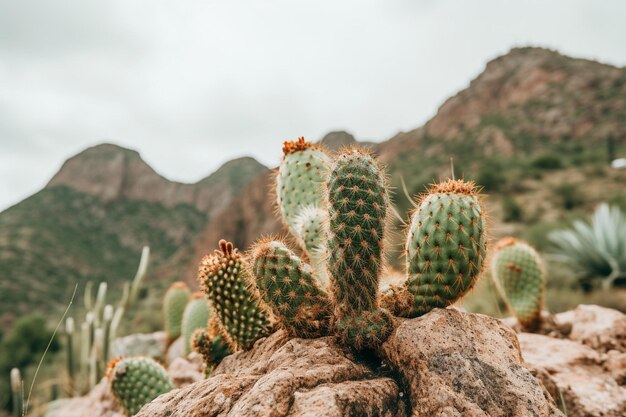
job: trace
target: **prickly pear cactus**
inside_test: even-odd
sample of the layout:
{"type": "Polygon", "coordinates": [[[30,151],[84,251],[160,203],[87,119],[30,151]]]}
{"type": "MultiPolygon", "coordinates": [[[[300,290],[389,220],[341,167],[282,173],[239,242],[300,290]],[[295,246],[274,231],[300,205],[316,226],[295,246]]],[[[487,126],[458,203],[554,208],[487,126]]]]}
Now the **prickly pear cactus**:
{"type": "Polygon", "coordinates": [[[205,365],[205,375],[209,375],[216,366],[227,356],[231,353],[229,346],[225,341],[222,335],[218,334],[212,336],[211,331],[205,328],[206,329],[197,329],[192,336],[192,346],[194,351],[199,353],[203,357],[205,365]]]}
{"type": "Polygon", "coordinates": [[[221,240],[219,244],[219,249],[212,254],[204,257],[200,264],[199,269],[198,279],[209,300],[212,311],[218,317],[223,330],[222,334],[230,345],[233,351],[250,349],[256,340],[267,335],[269,330],[270,324],[267,314],[260,306],[255,294],[253,294],[254,288],[248,288],[248,278],[244,265],[244,260],[240,252],[234,248],[232,243],[221,240]]]}
{"type": "Polygon", "coordinates": [[[184,342],[185,354],[191,353],[191,338],[193,333],[198,329],[207,328],[209,317],[209,305],[202,292],[197,292],[192,295],[191,299],[185,308],[182,320],[182,335],[184,342]]]}
{"type": "Polygon", "coordinates": [[[289,228],[291,233],[298,237],[297,219],[301,210],[306,207],[321,207],[324,195],[323,186],[328,170],[330,159],[320,147],[304,140],[303,137],[296,141],[284,143],[283,151],[284,155],[276,177],[276,193],[278,206],[283,219],[289,228]]]}
{"type": "Polygon", "coordinates": [[[313,276],[312,268],[305,263],[281,242],[276,241],[262,240],[256,244],[252,250],[252,273],[263,301],[269,306],[281,325],[290,335],[305,338],[319,337],[328,332],[329,321],[332,313],[331,305],[327,294],[319,288],[313,276]]]}
{"type": "Polygon", "coordinates": [[[174,282],[168,289],[165,295],[164,305],[165,329],[168,345],[181,335],[181,323],[185,307],[190,297],[190,291],[187,285],[183,282],[174,282]]]}
{"type": "Polygon", "coordinates": [[[161,394],[166,393],[173,389],[174,387],[170,378],[163,367],[150,358],[146,358],[140,357],[123,359],[118,357],[114,359],[109,363],[106,375],[110,382],[112,391],[115,397],[122,405],[126,412],[127,416],[134,416],[146,404],[161,394]]]}
{"type": "Polygon", "coordinates": [[[433,186],[422,198],[417,209],[412,216],[407,235],[406,246],[406,258],[407,280],[403,287],[397,287],[383,297],[383,304],[400,317],[414,317],[422,315],[434,308],[443,308],[449,306],[468,292],[474,285],[481,273],[486,255],[486,225],[483,211],[480,205],[478,192],[473,183],[460,180],[448,180],[433,186]]]}
{"type": "Polygon", "coordinates": [[[378,291],[379,277],[382,269],[383,239],[388,203],[388,196],[383,173],[372,157],[358,150],[350,150],[338,156],[331,169],[327,184],[327,194],[330,234],[328,244],[329,257],[328,264],[335,305],[336,327],[337,334],[342,342],[357,349],[372,348],[383,342],[391,333],[393,325],[391,317],[387,312],[378,309],[378,291]]]}
{"type": "Polygon", "coordinates": [[[522,241],[509,237],[503,239],[496,243],[491,263],[492,276],[501,295],[506,301],[507,305],[518,319],[523,328],[528,331],[534,331],[540,326],[545,284],[545,275],[542,260],[534,248],[522,241]]]}

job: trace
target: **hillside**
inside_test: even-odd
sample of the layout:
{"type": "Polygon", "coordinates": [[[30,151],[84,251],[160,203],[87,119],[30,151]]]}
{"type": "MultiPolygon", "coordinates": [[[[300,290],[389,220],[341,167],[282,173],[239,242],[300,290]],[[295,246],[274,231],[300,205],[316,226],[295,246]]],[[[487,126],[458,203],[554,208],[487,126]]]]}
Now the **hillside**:
{"type": "MultiPolygon", "coordinates": [[[[402,214],[411,206],[400,185],[403,177],[410,195],[421,193],[427,184],[450,175],[450,157],[454,158],[455,175],[475,180],[485,188],[494,238],[505,233],[519,233],[541,246],[546,232],[565,220],[589,212],[598,201],[612,201],[626,206],[626,172],[608,169],[609,155],[626,157],[626,70],[591,61],[566,57],[544,48],[519,48],[489,62],[482,73],[463,90],[443,103],[435,116],[422,127],[395,136],[379,144],[360,142],[378,154],[387,166],[395,192],[394,201],[402,214]]],[[[141,246],[147,243],[153,248],[151,282],[167,282],[180,278],[194,284],[196,265],[203,255],[212,251],[221,237],[230,239],[243,249],[261,235],[282,232],[280,221],[275,217],[270,194],[272,179],[269,170],[251,158],[235,159],[196,184],[175,183],[160,176],[134,151],[106,144],[88,149],[67,161],[45,189],[0,214],[0,318],[5,324],[34,304],[48,310],[69,297],[74,282],[105,279],[113,284],[132,275],[141,246]]],[[[320,141],[332,151],[358,142],[347,132],[332,132],[320,141]]]]}
{"type": "Polygon", "coordinates": [[[145,163],[136,152],[113,145],[103,144],[86,150],[68,160],[44,189],[0,214],[0,278],[2,286],[0,293],[0,328],[8,325],[20,314],[33,311],[33,306],[38,306],[38,311],[54,311],[69,298],[76,282],[83,285],[86,281],[108,281],[115,291],[115,284],[133,277],[142,246],[148,245],[152,248],[151,265],[153,271],[172,257],[183,247],[194,242],[212,217],[227,205],[251,180],[267,169],[252,158],[242,158],[228,162],[211,175],[195,184],[183,184],[172,182],[160,176],[145,163]],[[212,194],[219,198],[208,198],[212,194]]]}

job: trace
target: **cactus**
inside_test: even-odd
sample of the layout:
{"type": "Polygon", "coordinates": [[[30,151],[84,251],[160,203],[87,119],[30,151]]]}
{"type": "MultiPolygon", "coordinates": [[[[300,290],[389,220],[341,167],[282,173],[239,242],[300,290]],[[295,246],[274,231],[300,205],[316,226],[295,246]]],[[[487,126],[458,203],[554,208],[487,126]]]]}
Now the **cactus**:
{"type": "Polygon", "coordinates": [[[121,404],[126,412],[127,416],[134,416],[147,403],[162,394],[168,392],[174,388],[173,383],[163,367],[151,359],[142,357],[122,359],[118,357],[112,360],[109,364],[106,376],[110,382],[112,391],[115,397],[121,404]]]}
{"type": "Polygon", "coordinates": [[[223,336],[219,334],[211,336],[211,331],[205,328],[203,329],[196,329],[191,338],[193,350],[198,353],[203,357],[205,365],[205,375],[209,375],[216,366],[227,356],[231,353],[231,351],[223,336]]]}
{"type": "Polygon", "coordinates": [[[518,319],[523,328],[528,331],[536,331],[541,323],[541,314],[543,302],[545,283],[545,275],[542,261],[538,253],[527,243],[511,237],[500,239],[494,247],[494,254],[491,260],[491,266],[492,276],[499,292],[506,301],[507,306],[518,319]]]}
{"type": "Polygon", "coordinates": [[[185,354],[191,353],[192,335],[197,329],[202,329],[207,327],[209,318],[209,308],[208,303],[202,292],[194,292],[184,311],[182,321],[182,335],[184,342],[184,348],[185,354]]]}
{"type": "Polygon", "coordinates": [[[482,272],[486,251],[486,224],[479,200],[478,192],[473,182],[467,182],[460,180],[448,180],[433,186],[422,198],[417,209],[411,217],[406,243],[406,266],[407,280],[403,287],[395,287],[383,297],[383,304],[392,310],[394,314],[403,317],[414,317],[422,315],[434,308],[443,308],[454,303],[471,289],[482,272]]]}
{"type": "Polygon", "coordinates": [[[168,289],[165,295],[164,306],[165,329],[167,341],[166,344],[168,346],[181,335],[181,325],[183,313],[190,296],[190,291],[187,285],[183,282],[174,282],[168,289]]]}
{"type": "Polygon", "coordinates": [[[232,243],[222,240],[218,243],[220,249],[202,259],[199,269],[198,279],[210,302],[211,314],[216,314],[223,329],[222,335],[233,351],[250,349],[256,340],[268,334],[270,323],[266,313],[260,306],[253,288],[248,288],[248,279],[244,264],[244,260],[240,252],[234,248],[232,243]]]}
{"type": "Polygon", "coordinates": [[[332,167],[327,183],[330,234],[328,244],[329,257],[328,266],[334,295],[336,324],[336,330],[341,341],[357,349],[372,348],[383,342],[391,333],[393,325],[391,316],[378,308],[378,289],[380,273],[382,269],[383,241],[388,203],[388,194],[383,173],[372,157],[358,150],[349,150],[338,157],[332,167]]]}
{"type": "Polygon", "coordinates": [[[24,417],[24,398],[22,384],[21,374],[18,368],[13,368],[10,372],[10,382],[12,394],[13,412],[15,417],[24,417]]]}
{"type": "Polygon", "coordinates": [[[262,300],[270,307],[275,316],[279,318],[281,326],[286,329],[290,335],[304,338],[317,337],[327,333],[332,310],[328,295],[317,286],[311,267],[302,261],[281,242],[276,241],[262,240],[255,245],[252,250],[252,274],[255,278],[255,282],[260,292],[262,300]]]}
{"type": "Polygon", "coordinates": [[[73,317],[68,317],[66,320],[65,332],[66,336],[66,356],[67,372],[68,374],[70,387],[69,388],[70,392],[73,392],[74,388],[75,369],[74,346],[75,323],[73,317]]]}

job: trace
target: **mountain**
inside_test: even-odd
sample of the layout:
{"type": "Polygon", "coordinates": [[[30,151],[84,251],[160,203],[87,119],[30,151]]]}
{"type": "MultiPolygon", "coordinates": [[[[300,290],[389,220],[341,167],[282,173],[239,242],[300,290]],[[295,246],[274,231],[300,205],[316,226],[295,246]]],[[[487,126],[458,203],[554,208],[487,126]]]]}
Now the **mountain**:
{"type": "MultiPolygon", "coordinates": [[[[386,164],[395,193],[394,202],[401,214],[412,206],[403,191],[403,181],[410,195],[419,194],[432,181],[451,176],[451,157],[455,176],[475,180],[485,188],[494,237],[520,229],[523,224],[535,225],[542,237],[551,225],[579,209],[589,211],[597,201],[615,201],[626,206],[626,171],[611,170],[606,163],[610,155],[626,156],[626,69],[587,60],[571,58],[543,48],[518,48],[487,63],[483,72],[460,92],[443,103],[435,116],[420,128],[400,133],[381,143],[359,142],[347,132],[330,132],[320,142],[331,150],[357,145],[369,147],[386,164]]],[[[273,180],[271,171],[249,157],[228,162],[210,176],[194,184],[182,184],[166,180],[145,163],[137,152],[106,143],[90,148],[68,160],[43,190],[0,214],[0,320],[9,323],[17,315],[33,309],[51,310],[68,298],[75,282],[106,280],[113,284],[133,276],[141,246],[148,243],[153,249],[150,282],[164,284],[180,278],[194,284],[197,264],[203,255],[212,251],[221,237],[231,240],[243,250],[261,235],[284,232],[270,197],[273,180]]]]}
{"type": "Polygon", "coordinates": [[[252,158],[242,158],[227,162],[211,175],[195,184],[181,184],[164,179],[145,163],[137,152],[109,144],[103,144],[88,149],[69,159],[44,189],[0,214],[0,279],[2,286],[0,293],[0,328],[14,320],[18,315],[32,311],[35,305],[39,311],[54,311],[59,304],[67,301],[76,283],[108,281],[112,289],[116,289],[120,281],[132,278],[142,246],[148,245],[152,248],[151,263],[152,271],[164,264],[185,246],[191,245],[215,215],[228,206],[250,181],[269,170],[252,158]]]}

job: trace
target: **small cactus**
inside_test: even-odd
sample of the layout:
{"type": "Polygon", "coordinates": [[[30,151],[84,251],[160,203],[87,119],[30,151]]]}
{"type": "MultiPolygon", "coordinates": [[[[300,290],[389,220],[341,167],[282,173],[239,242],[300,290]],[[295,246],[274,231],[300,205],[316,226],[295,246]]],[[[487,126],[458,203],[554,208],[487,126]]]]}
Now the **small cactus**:
{"type": "Polygon", "coordinates": [[[185,307],[190,297],[190,291],[187,285],[183,282],[174,282],[168,289],[165,295],[164,306],[165,330],[168,346],[181,335],[181,323],[185,307]]]}
{"type": "Polygon", "coordinates": [[[222,334],[212,334],[211,330],[205,328],[203,329],[197,329],[191,337],[193,350],[198,353],[203,357],[205,365],[205,375],[209,375],[216,366],[227,356],[232,353],[222,334]]]}
{"type": "Polygon", "coordinates": [[[223,330],[222,334],[231,347],[233,351],[250,349],[256,340],[267,335],[270,325],[266,312],[261,308],[255,294],[251,293],[254,289],[248,288],[248,279],[241,253],[234,247],[232,243],[222,240],[218,243],[220,249],[202,259],[199,268],[198,280],[209,300],[212,311],[218,317],[223,330]]]}
{"type": "Polygon", "coordinates": [[[184,342],[185,354],[191,353],[192,335],[197,329],[202,329],[207,327],[209,318],[209,308],[208,303],[202,292],[195,292],[185,308],[182,320],[182,335],[184,342]]]}
{"type": "Polygon", "coordinates": [[[332,310],[328,295],[318,287],[311,268],[298,257],[281,242],[276,241],[262,240],[255,245],[251,251],[252,265],[252,275],[256,277],[255,283],[259,290],[262,299],[271,309],[274,314],[279,320],[281,325],[290,335],[305,338],[318,337],[327,332],[332,310]]]}
{"type": "Polygon", "coordinates": [[[541,314],[543,303],[545,284],[545,275],[542,261],[536,250],[527,243],[511,237],[500,239],[494,247],[494,253],[491,260],[491,271],[496,287],[506,302],[507,306],[518,319],[523,328],[527,331],[536,331],[541,323],[541,314]]]}
{"type": "Polygon", "coordinates": [[[452,304],[463,296],[474,286],[482,271],[486,253],[486,222],[480,205],[478,191],[472,182],[466,182],[462,180],[448,180],[433,186],[423,197],[411,218],[406,241],[406,256],[407,280],[403,287],[393,289],[383,297],[383,304],[391,309],[397,315],[403,317],[414,317],[422,315],[435,308],[444,308],[452,304]]]}
{"type": "Polygon", "coordinates": [[[341,341],[357,349],[372,348],[386,340],[393,328],[391,316],[378,308],[378,288],[383,259],[383,242],[388,204],[388,194],[383,173],[372,157],[358,150],[349,150],[340,155],[333,164],[327,183],[327,194],[330,234],[328,244],[329,257],[328,264],[335,304],[336,330],[341,341]]]}
{"type": "Polygon", "coordinates": [[[10,383],[12,395],[12,401],[13,411],[14,417],[24,417],[24,401],[23,384],[20,372],[18,368],[13,368],[10,372],[10,383]]]}
{"type": "Polygon", "coordinates": [[[112,391],[115,397],[121,404],[129,417],[137,414],[142,407],[149,402],[160,395],[171,391],[174,387],[170,378],[163,367],[150,358],[137,357],[135,358],[118,358],[113,359],[108,366],[106,376],[110,382],[112,391]]]}

